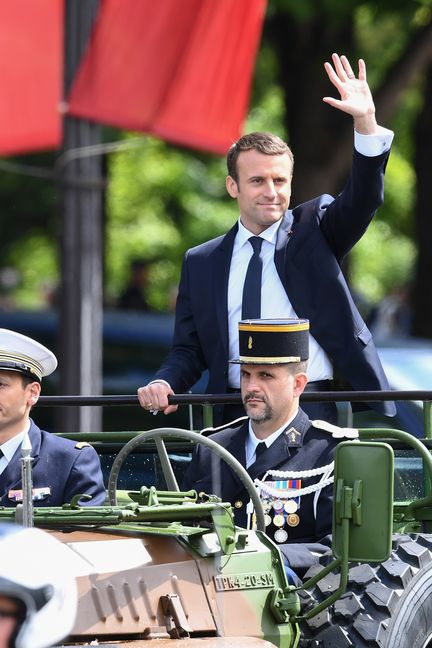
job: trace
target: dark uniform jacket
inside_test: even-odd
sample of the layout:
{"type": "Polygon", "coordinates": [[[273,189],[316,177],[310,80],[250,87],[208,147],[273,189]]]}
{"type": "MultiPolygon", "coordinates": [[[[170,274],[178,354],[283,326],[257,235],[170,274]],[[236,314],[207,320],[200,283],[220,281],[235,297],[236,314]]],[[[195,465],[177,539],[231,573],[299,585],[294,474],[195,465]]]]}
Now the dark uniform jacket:
{"type": "MultiPolygon", "coordinates": [[[[93,505],[103,505],[106,496],[99,458],[94,448],[87,444],[82,444],[71,440],[60,438],[40,429],[31,421],[29,436],[32,447],[31,456],[35,459],[32,463],[32,473],[33,487],[36,491],[34,498],[34,506],[59,506],[70,501],[75,494],[89,494],[93,498],[86,504],[93,505]]],[[[0,506],[13,507],[22,499],[21,466],[21,445],[15,453],[7,467],[0,476],[0,506]],[[11,491],[19,491],[16,496],[11,491]]]]}
{"type": "MultiPolygon", "coordinates": [[[[355,151],[351,176],[343,192],[335,200],[329,195],[323,195],[286,212],[278,231],[274,260],[277,271],[288,297],[298,317],[310,319],[310,332],[329,356],[336,371],[353,390],[387,390],[389,386],[370,333],[354,303],[339,265],[344,257],[365,232],[383,198],[383,182],[388,153],[373,157],[366,157],[355,151]]],[[[173,348],[154,378],[165,379],[176,393],[186,392],[200,377],[204,369],[209,371],[208,393],[226,393],[228,385],[228,311],[227,300],[229,273],[234,241],[238,228],[237,223],[227,234],[189,250],[184,259],[177,302],[173,348]]],[[[395,404],[375,402],[370,405],[389,415],[395,415],[395,404]]],[[[215,424],[221,423],[223,406],[215,406],[213,411],[215,424]]]]}
{"type": "MultiPolygon", "coordinates": [[[[247,471],[252,479],[261,479],[268,470],[287,471],[303,471],[326,466],[333,461],[334,450],[340,438],[334,438],[330,432],[315,427],[304,412],[300,409],[296,417],[288,427],[247,471]]],[[[283,528],[288,532],[288,538],[284,544],[276,543],[287,558],[292,568],[301,576],[309,566],[317,562],[318,556],[328,550],[331,544],[333,484],[321,490],[317,501],[316,516],[314,512],[314,493],[302,496],[297,513],[299,520],[297,526],[290,526],[287,522],[283,528]]],[[[206,447],[197,444],[192,461],[187,473],[184,485],[186,489],[192,488],[210,494],[215,494],[233,505],[236,524],[245,528],[247,522],[246,509],[249,497],[242,483],[227,464],[221,460],[206,447]],[[212,471],[217,473],[220,468],[220,484],[212,484],[212,471]],[[213,461],[218,463],[215,472],[213,461]]],[[[209,436],[226,449],[244,466],[246,465],[246,442],[248,435],[249,418],[237,427],[228,427],[209,436]]],[[[301,479],[301,487],[304,488],[320,480],[321,476],[301,479]]],[[[270,523],[266,528],[267,534],[273,539],[278,527],[270,523]]]]}

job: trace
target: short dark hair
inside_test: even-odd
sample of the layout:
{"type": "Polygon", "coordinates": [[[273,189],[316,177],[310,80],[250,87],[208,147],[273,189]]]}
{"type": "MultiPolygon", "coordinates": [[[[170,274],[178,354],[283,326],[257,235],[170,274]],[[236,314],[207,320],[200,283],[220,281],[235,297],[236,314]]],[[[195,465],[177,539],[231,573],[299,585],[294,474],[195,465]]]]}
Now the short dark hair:
{"type": "Polygon", "coordinates": [[[294,164],[294,157],[290,148],[280,137],[269,132],[253,132],[243,136],[231,146],[227,154],[227,165],[228,173],[238,184],[238,176],[237,161],[241,152],[250,150],[254,150],[267,155],[279,155],[288,154],[293,166],[294,164]]]}
{"type": "Polygon", "coordinates": [[[298,373],[307,373],[307,369],[308,361],[304,360],[299,362],[288,363],[285,365],[288,369],[289,374],[294,376],[298,373]]]}
{"type": "Polygon", "coordinates": [[[22,384],[22,385],[24,389],[29,385],[35,382],[41,383],[40,382],[36,377],[29,376],[31,375],[29,375],[18,372],[21,378],[22,384]]]}

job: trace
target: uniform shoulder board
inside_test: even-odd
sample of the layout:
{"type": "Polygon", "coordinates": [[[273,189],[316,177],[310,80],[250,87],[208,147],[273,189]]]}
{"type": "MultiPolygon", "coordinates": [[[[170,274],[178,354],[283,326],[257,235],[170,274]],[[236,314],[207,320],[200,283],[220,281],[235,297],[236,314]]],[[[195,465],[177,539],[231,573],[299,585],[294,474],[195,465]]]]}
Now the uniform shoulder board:
{"type": "Polygon", "coordinates": [[[207,436],[216,432],[233,427],[236,427],[242,423],[246,420],[248,420],[248,416],[243,416],[217,427],[211,427],[205,428],[200,431],[200,434],[207,436]]]}
{"type": "Polygon", "coordinates": [[[332,434],[333,438],[338,438],[357,439],[359,436],[358,430],[353,428],[343,428],[332,424],[322,420],[313,420],[311,422],[314,427],[322,430],[332,434]]]}
{"type": "Polygon", "coordinates": [[[84,447],[91,447],[91,445],[87,442],[81,441],[83,442],[77,442],[74,447],[79,450],[83,448],[84,447]]]}

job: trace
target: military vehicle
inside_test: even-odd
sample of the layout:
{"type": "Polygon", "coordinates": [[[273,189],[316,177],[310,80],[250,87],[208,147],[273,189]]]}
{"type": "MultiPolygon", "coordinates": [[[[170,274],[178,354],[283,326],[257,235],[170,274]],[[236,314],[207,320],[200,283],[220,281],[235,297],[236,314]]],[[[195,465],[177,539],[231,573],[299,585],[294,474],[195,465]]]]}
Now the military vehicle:
{"type": "Polygon", "coordinates": [[[335,458],[333,536],[332,552],[307,574],[300,589],[288,584],[279,548],[264,534],[264,517],[258,494],[246,470],[225,450],[205,436],[186,430],[167,428],[128,435],[130,440],[122,444],[122,436],[85,435],[97,448],[110,443],[121,447],[113,462],[108,480],[108,503],[102,507],[79,506],[76,501],[58,508],[34,508],[30,496],[15,509],[0,509],[0,520],[16,520],[46,529],[68,546],[79,589],[79,609],[75,626],[67,646],[95,645],[140,648],[164,647],[202,648],[272,648],[370,646],[406,648],[432,646],[432,535],[428,534],[432,511],[432,462],[427,441],[420,441],[401,431],[385,429],[360,429],[359,440],[339,443],[335,458]],[[210,494],[179,491],[171,460],[182,449],[188,451],[193,443],[202,443],[227,462],[248,489],[256,512],[256,531],[235,527],[231,506],[210,494]],[[143,467],[143,485],[135,490],[119,489],[121,473],[130,456],[157,451],[167,489],[146,483],[143,467]],[[407,500],[393,502],[395,492],[407,500]],[[418,474],[425,482],[423,496],[418,474]],[[412,487],[417,489],[416,497],[410,500],[412,487]],[[403,445],[403,456],[394,458],[403,445]],[[423,467],[412,457],[416,452],[423,467]]]}

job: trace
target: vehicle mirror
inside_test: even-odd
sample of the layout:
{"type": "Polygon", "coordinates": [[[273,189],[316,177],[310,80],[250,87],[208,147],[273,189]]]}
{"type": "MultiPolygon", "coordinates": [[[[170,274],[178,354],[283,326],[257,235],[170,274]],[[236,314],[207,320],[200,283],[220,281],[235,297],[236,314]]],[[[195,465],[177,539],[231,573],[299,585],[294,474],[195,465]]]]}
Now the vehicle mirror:
{"type": "Polygon", "coordinates": [[[343,542],[343,521],[349,519],[348,560],[360,562],[381,562],[389,558],[391,550],[393,511],[394,457],[391,446],[382,442],[353,442],[349,441],[338,444],[335,455],[334,503],[333,510],[333,553],[336,558],[341,557],[343,542]]]}

